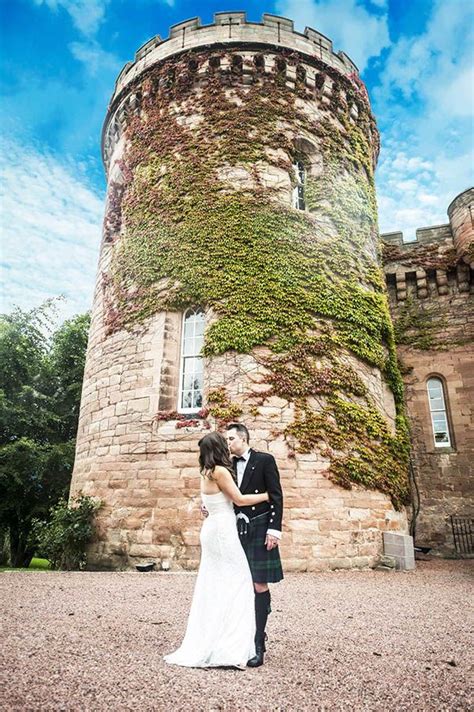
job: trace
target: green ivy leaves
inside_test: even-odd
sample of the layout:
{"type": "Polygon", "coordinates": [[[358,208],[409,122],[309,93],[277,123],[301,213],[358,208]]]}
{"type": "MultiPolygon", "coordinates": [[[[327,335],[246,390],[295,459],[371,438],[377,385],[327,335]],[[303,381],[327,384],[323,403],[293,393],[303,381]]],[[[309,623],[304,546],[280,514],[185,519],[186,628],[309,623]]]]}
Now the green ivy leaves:
{"type": "MultiPolygon", "coordinates": [[[[233,75],[216,74],[193,91],[185,80],[187,58],[185,54],[151,70],[147,82],[161,90],[151,92],[142,115],[131,122],[124,160],[125,187],[121,205],[122,233],[114,245],[111,267],[109,329],[127,328],[162,310],[198,305],[211,308],[217,317],[206,331],[204,353],[210,356],[232,350],[247,354],[255,347],[266,343],[276,356],[268,361],[270,392],[297,404],[295,420],[285,433],[304,452],[318,447],[330,461],[330,476],[344,487],[355,482],[387,492],[397,507],[406,495],[407,436],[403,418],[403,387],[397,365],[393,333],[378,257],[376,204],[373,177],[373,120],[366,105],[358,100],[359,119],[351,121],[342,89],[350,102],[356,100],[351,82],[339,76],[332,108],[320,103],[316,112],[306,112],[304,99],[314,100],[303,87],[296,93],[274,77],[263,75],[244,88],[233,75]],[[306,189],[307,211],[298,211],[286,204],[268,174],[288,175],[287,193],[290,189],[296,138],[310,136],[323,163],[320,172],[310,172],[306,189]],[[392,436],[357,373],[343,359],[349,353],[381,370],[394,392],[400,421],[397,436],[392,436]],[[172,65],[177,83],[164,82],[172,65]],[[310,404],[316,396],[323,407],[316,411],[310,404]],[[404,447],[393,446],[399,437],[404,447]]],[[[242,409],[229,402],[210,402],[216,418],[238,417],[242,409]]],[[[199,63],[207,57],[204,51],[194,55],[199,63]]]]}

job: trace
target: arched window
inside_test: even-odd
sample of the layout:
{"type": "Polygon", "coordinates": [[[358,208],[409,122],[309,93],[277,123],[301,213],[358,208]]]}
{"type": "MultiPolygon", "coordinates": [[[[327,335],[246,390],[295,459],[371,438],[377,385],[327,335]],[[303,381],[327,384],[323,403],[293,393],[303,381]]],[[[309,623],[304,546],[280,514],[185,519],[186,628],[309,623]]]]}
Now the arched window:
{"type": "Polygon", "coordinates": [[[293,164],[293,168],[296,181],[293,191],[293,207],[299,210],[305,210],[306,206],[305,195],[306,173],[305,164],[300,160],[296,160],[293,164]]]}
{"type": "Polygon", "coordinates": [[[180,377],[180,383],[178,409],[181,412],[195,412],[202,408],[203,398],[203,359],[201,355],[201,350],[203,345],[205,321],[205,316],[201,309],[190,309],[183,316],[180,377]]]}
{"type": "Polygon", "coordinates": [[[435,447],[450,447],[451,443],[444,392],[443,383],[440,378],[433,377],[428,380],[427,384],[429,405],[430,409],[435,447]]]}

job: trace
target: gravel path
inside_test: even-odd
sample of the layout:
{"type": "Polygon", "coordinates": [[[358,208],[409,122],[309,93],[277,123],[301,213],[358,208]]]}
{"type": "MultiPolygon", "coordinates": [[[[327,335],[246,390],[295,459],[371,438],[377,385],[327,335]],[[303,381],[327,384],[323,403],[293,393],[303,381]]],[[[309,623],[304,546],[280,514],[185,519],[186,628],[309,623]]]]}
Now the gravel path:
{"type": "Polygon", "coordinates": [[[4,710],[190,711],[219,710],[298,711],[314,710],[473,710],[468,679],[472,622],[469,615],[473,562],[451,561],[418,562],[417,572],[344,571],[316,574],[292,574],[273,587],[273,611],[268,624],[269,642],[265,666],[254,670],[200,670],[169,667],[162,660],[162,655],[175,649],[183,636],[195,578],[193,574],[179,573],[6,572],[0,575],[2,621],[0,659],[0,708],[4,710]]]}

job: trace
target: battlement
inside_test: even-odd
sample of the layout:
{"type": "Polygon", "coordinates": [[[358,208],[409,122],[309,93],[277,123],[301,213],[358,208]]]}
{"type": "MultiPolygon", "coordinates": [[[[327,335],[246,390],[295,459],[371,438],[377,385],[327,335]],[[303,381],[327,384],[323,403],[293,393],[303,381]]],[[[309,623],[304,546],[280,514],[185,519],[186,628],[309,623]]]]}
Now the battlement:
{"type": "Polygon", "coordinates": [[[403,232],[397,232],[382,234],[381,238],[384,244],[383,259],[387,285],[392,304],[403,303],[409,295],[414,298],[423,299],[470,292],[472,281],[469,266],[462,261],[457,253],[451,224],[421,228],[416,231],[416,241],[403,242],[403,232]]]}
{"type": "MultiPolygon", "coordinates": [[[[419,271],[424,268],[437,270],[456,267],[462,283],[461,289],[466,291],[465,283],[470,272],[469,268],[474,271],[473,249],[474,241],[474,188],[469,188],[456,196],[452,201],[447,209],[449,224],[420,228],[416,230],[416,241],[403,242],[403,232],[394,232],[382,234],[381,238],[384,244],[384,260],[385,270],[387,274],[397,271],[399,275],[398,282],[406,281],[403,273],[413,267],[419,271]]],[[[401,290],[402,296],[405,290],[403,286],[401,290]]]]}
{"type": "Polygon", "coordinates": [[[409,251],[421,246],[433,243],[438,243],[447,239],[453,239],[450,223],[445,225],[431,226],[416,229],[416,240],[405,242],[403,238],[403,232],[399,231],[381,234],[381,239],[384,243],[398,247],[405,251],[409,251]]]}
{"type": "MultiPolygon", "coordinates": [[[[274,15],[264,14],[262,23],[248,23],[244,11],[214,14],[214,24],[202,26],[198,17],[171,26],[168,40],[156,35],[137,50],[134,61],[126,64],[117,78],[113,95],[110,101],[102,132],[102,154],[106,169],[131,116],[140,114],[144,98],[149,96],[149,89],[142,91],[140,85],[154,67],[158,68],[171,58],[184,59],[186,79],[196,85],[207,82],[210,75],[221,74],[224,82],[232,81],[248,85],[254,83],[256,76],[277,77],[293,90],[304,85],[322,107],[327,109],[334,101],[334,110],[347,111],[351,122],[356,123],[369,102],[366,90],[358,75],[358,69],[343,52],[334,53],[331,40],[311,28],[306,28],[303,34],[295,31],[292,20],[274,15]],[[345,92],[338,79],[343,77],[354,91],[345,92]]],[[[177,79],[171,71],[165,83],[168,88],[177,79]]]]}
{"type": "Polygon", "coordinates": [[[173,55],[184,51],[212,45],[221,45],[244,44],[250,45],[261,44],[296,51],[309,57],[313,57],[334,68],[345,75],[358,75],[358,68],[343,51],[334,52],[331,40],[312,28],[305,28],[304,33],[295,31],[293,20],[269,14],[264,14],[261,23],[247,22],[246,12],[220,12],[214,14],[214,24],[202,25],[199,18],[193,18],[171,26],[168,38],[164,40],[158,35],[152,38],[138,49],[133,62],[128,62],[121,71],[116,81],[114,94],[111,101],[131,82],[147,68],[173,55]]]}

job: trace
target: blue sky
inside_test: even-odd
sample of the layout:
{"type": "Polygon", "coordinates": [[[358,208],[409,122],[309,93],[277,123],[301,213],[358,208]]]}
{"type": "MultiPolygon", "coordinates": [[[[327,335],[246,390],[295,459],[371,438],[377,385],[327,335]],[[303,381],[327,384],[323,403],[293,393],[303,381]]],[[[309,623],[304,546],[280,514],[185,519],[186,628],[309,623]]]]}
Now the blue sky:
{"type": "Polygon", "coordinates": [[[106,185],[100,155],[101,126],[117,74],[139,46],[156,34],[166,39],[170,25],[198,15],[204,24],[211,22],[214,11],[245,10],[250,21],[259,21],[264,11],[294,19],[297,30],[313,27],[332,39],[336,50],[342,49],[356,62],[368,87],[383,142],[377,175],[380,231],[404,230],[405,239],[413,239],[415,228],[447,222],[446,207],[458,193],[472,185],[474,4],[467,0],[269,0],[265,3],[240,0],[236,6],[220,2],[169,0],[0,0],[1,22],[1,117],[0,160],[2,178],[0,204],[2,281],[6,284],[0,311],[8,311],[16,304],[26,309],[39,305],[44,299],[64,294],[59,316],[66,317],[91,307],[106,185]]]}

